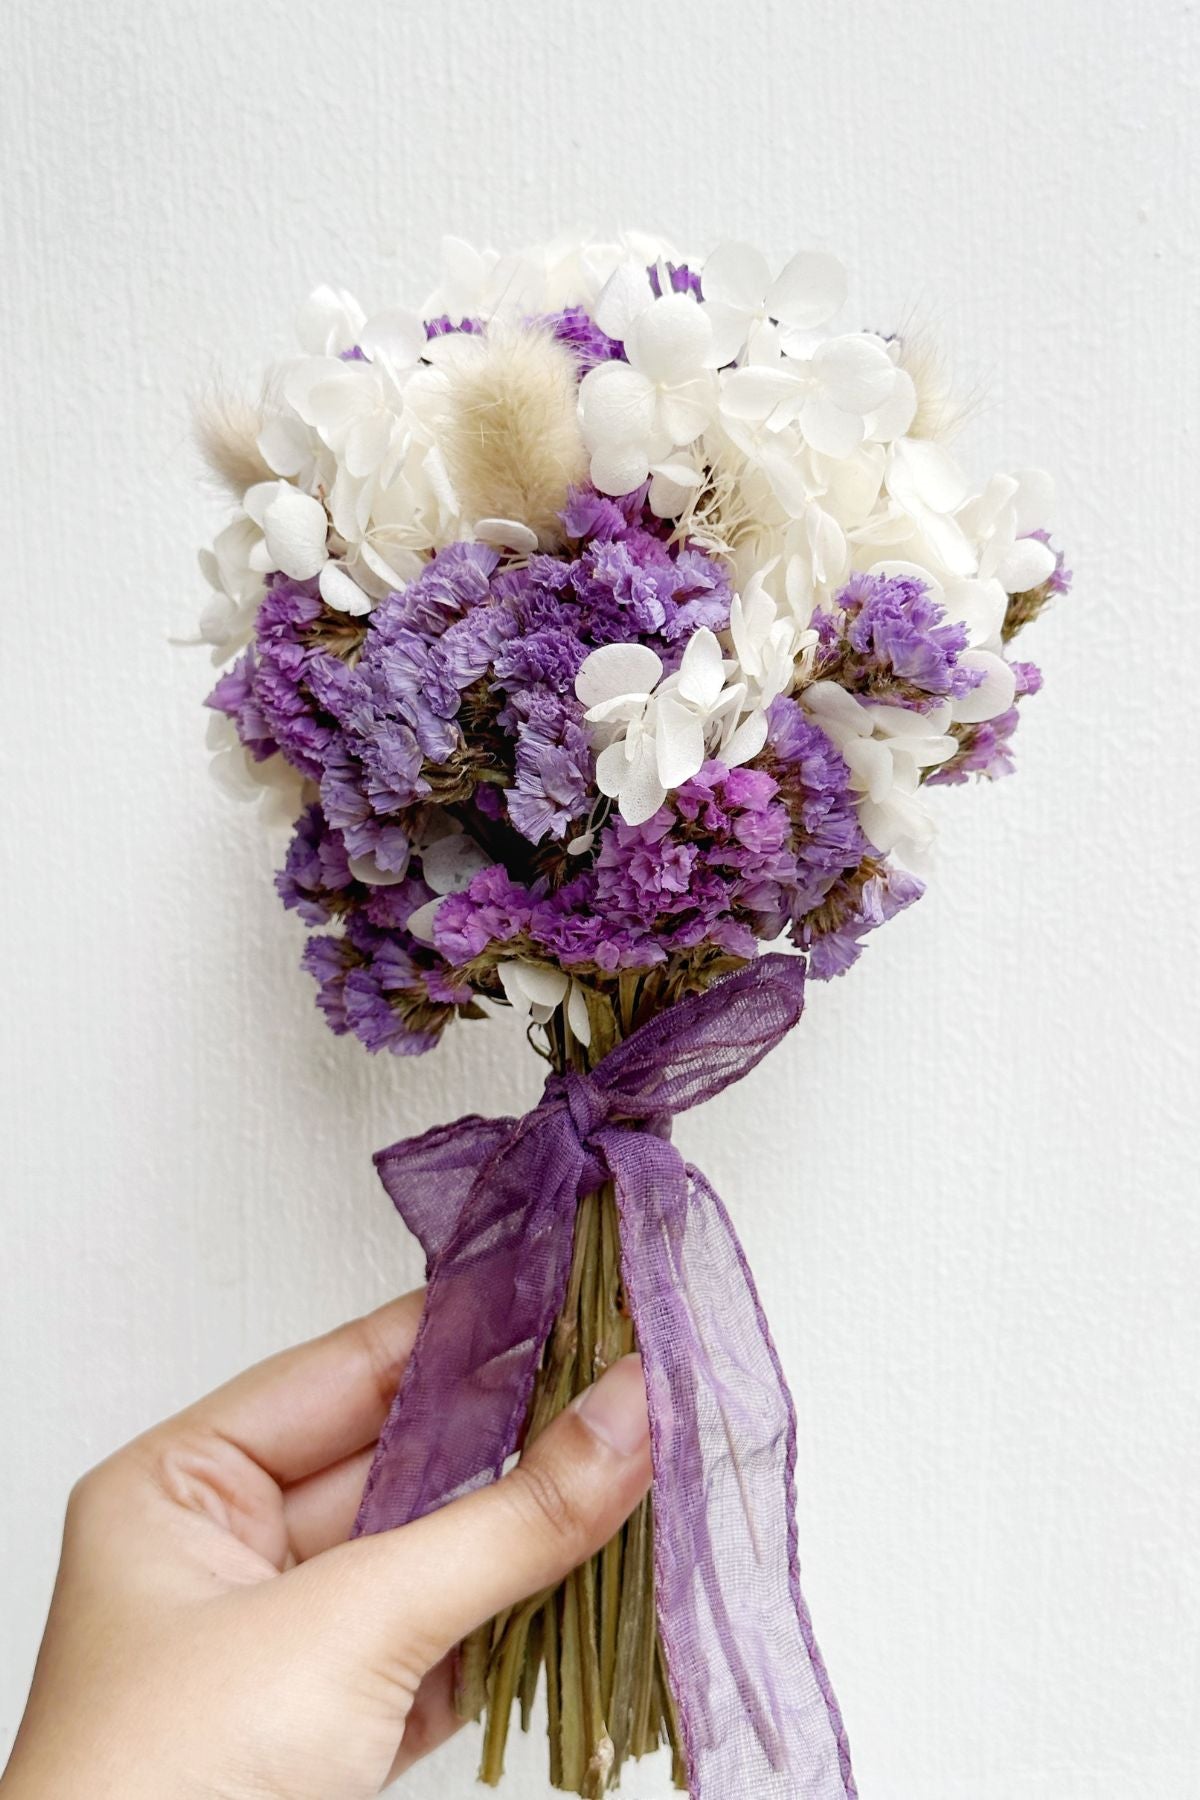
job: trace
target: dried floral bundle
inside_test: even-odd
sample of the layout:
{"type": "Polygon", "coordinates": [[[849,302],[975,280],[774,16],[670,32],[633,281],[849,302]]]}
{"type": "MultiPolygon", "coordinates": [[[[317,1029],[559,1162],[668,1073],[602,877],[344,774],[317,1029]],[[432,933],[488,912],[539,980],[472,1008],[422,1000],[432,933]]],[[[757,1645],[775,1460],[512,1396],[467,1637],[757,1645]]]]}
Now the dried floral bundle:
{"type": "Polygon", "coordinates": [[[846,1738],[800,1594],[792,1513],[795,1419],[751,1279],[720,1200],[669,1144],[669,1118],[743,1075],[800,1017],[804,983],[848,970],[867,933],[916,899],[932,830],[930,787],[1009,773],[1019,705],[1041,679],[1009,646],[1069,579],[1046,534],[1051,487],[1036,470],[971,485],[945,448],[955,409],[923,345],[832,326],[847,290],[835,258],[802,251],[775,276],[756,250],[730,242],[700,263],[636,237],[499,256],[448,243],[444,281],[420,314],[393,307],[368,318],[347,293],[320,289],[301,311],[301,355],[271,371],[257,403],[211,407],[202,422],[205,451],[238,507],[202,562],[214,591],[202,628],[225,670],[211,696],[216,773],[239,795],[267,793],[295,824],[277,889],[313,930],[303,956],[331,1028],[398,1055],[430,1050],[452,1019],[516,1007],[552,1068],[542,1103],[522,1121],[470,1118],[379,1154],[384,1185],[429,1252],[427,1315],[363,1498],[359,1529],[396,1525],[489,1478],[608,1364],[636,1344],[646,1369],[655,1469],[654,1495],[591,1565],[474,1636],[460,1653],[459,1706],[486,1719],[482,1778],[498,1781],[512,1712],[526,1723],[544,1671],[553,1781],[583,1796],[606,1792],[628,1758],[669,1742],[678,1784],[698,1796],[852,1796],[846,1738]]]}

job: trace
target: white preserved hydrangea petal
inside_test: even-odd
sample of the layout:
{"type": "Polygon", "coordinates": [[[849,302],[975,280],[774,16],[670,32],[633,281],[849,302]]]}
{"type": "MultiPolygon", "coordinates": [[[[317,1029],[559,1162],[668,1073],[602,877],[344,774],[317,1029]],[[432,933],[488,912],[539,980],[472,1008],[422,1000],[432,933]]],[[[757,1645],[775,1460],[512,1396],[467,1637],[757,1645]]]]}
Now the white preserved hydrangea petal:
{"type": "Polygon", "coordinates": [[[654,717],[654,737],[658,778],[665,789],[670,790],[691,779],[703,765],[705,753],[704,723],[694,711],[668,693],[656,702],[654,717]]]}
{"type": "Polygon", "coordinates": [[[702,472],[689,463],[674,459],[668,462],[651,465],[651,480],[647,500],[651,510],[658,518],[677,518],[687,505],[690,497],[703,480],[702,472]]]}
{"type": "Polygon", "coordinates": [[[837,731],[839,744],[846,735],[869,735],[872,728],[869,716],[857,699],[834,681],[820,680],[809,685],[803,692],[805,708],[816,716],[817,722],[837,731]]]}
{"type": "MultiPolygon", "coordinates": [[[[843,307],[847,293],[847,278],[844,266],[836,256],[821,252],[801,251],[792,257],[766,291],[765,308],[768,315],[788,326],[809,331],[826,323],[843,307]]],[[[705,270],[705,289],[707,293],[707,264],[705,270]]]]}
{"type": "Polygon", "coordinates": [[[1016,531],[1021,537],[1036,529],[1045,527],[1052,513],[1055,494],[1055,481],[1048,472],[1039,468],[1028,468],[1014,471],[1014,478],[1019,485],[1014,500],[1016,511],[1016,531]]]}
{"type": "Polygon", "coordinates": [[[959,667],[981,672],[984,678],[981,684],[953,702],[953,713],[956,721],[964,723],[978,723],[997,717],[1012,706],[1015,696],[1015,677],[1011,665],[999,655],[985,649],[966,649],[959,658],[959,667]]]}
{"type": "Polygon", "coordinates": [[[768,723],[766,711],[757,710],[747,715],[737,726],[722,747],[720,752],[721,760],[731,767],[741,766],[758,754],[766,742],[768,723]]]}
{"type": "Polygon", "coordinates": [[[477,873],[491,865],[492,860],[477,841],[464,832],[452,832],[423,846],[420,851],[422,878],[439,896],[463,891],[477,873]]]}
{"type": "Polygon", "coordinates": [[[612,271],[597,300],[593,315],[596,323],[608,336],[624,342],[634,320],[652,304],[654,297],[645,259],[625,259],[612,271]]]}
{"type": "Polygon", "coordinates": [[[690,295],[671,292],[656,300],[631,322],[625,341],[626,351],[631,365],[652,381],[663,386],[673,386],[690,381],[704,364],[712,342],[712,327],[703,310],[690,295]]]}
{"type": "Polygon", "coordinates": [[[567,1020],[573,1035],[580,1044],[586,1047],[591,1043],[591,1023],[584,991],[578,982],[570,981],[567,998],[567,1020]]]}
{"type": "Polygon", "coordinates": [[[600,493],[616,497],[629,493],[641,486],[649,474],[651,453],[644,444],[606,446],[591,450],[590,475],[593,484],[600,493]]]}
{"type": "Polygon", "coordinates": [[[605,701],[600,702],[587,709],[584,716],[589,723],[600,724],[630,724],[641,719],[646,709],[648,696],[645,692],[632,692],[617,695],[605,701]]]}
{"type": "Polygon", "coordinates": [[[434,944],[434,930],[436,917],[445,899],[445,895],[435,895],[432,899],[424,903],[410,914],[405,923],[405,929],[420,942],[434,944]]]}
{"type": "Polygon", "coordinates": [[[812,372],[830,402],[836,407],[863,416],[882,406],[890,397],[896,382],[897,371],[881,341],[866,334],[847,334],[824,341],[815,351],[811,360],[812,372]]]}
{"type": "Polygon", "coordinates": [[[951,721],[952,711],[950,701],[940,701],[926,712],[919,712],[909,708],[885,704],[872,703],[866,708],[871,724],[893,736],[912,739],[939,738],[951,721]]]}
{"type": "Polygon", "coordinates": [[[904,437],[915,418],[918,403],[915,384],[906,369],[895,369],[894,384],[890,396],[868,415],[866,422],[866,437],[874,442],[887,443],[904,437]]]}
{"type": "Polygon", "coordinates": [[[335,356],[353,346],[366,319],[365,313],[355,298],[348,291],[322,284],[314,290],[300,308],[296,321],[297,336],[303,348],[312,355],[335,356]]]}
{"type": "Polygon", "coordinates": [[[539,541],[536,533],[528,526],[518,521],[494,517],[478,519],[474,528],[474,537],[478,541],[526,555],[537,551],[539,541]]]}
{"type": "Polygon", "coordinates": [[[860,823],[867,838],[882,855],[901,850],[908,861],[927,850],[935,835],[935,825],[923,803],[913,795],[906,795],[893,788],[884,804],[875,803],[868,796],[858,808],[860,823]]]}
{"type": "Polygon", "coordinates": [[[523,1011],[533,1011],[543,1024],[567,995],[568,977],[560,970],[542,964],[515,959],[498,963],[497,971],[506,995],[512,1005],[523,1011]]]}
{"type": "Polygon", "coordinates": [[[951,457],[941,446],[923,439],[906,439],[892,446],[885,477],[888,490],[902,505],[916,501],[940,513],[951,513],[963,504],[967,494],[966,478],[951,457]]]}
{"type": "MultiPolygon", "coordinates": [[[[799,406],[803,396],[803,389],[794,373],[778,365],[753,365],[729,371],[722,382],[720,398],[721,410],[733,420],[764,421],[775,413],[799,406]]],[[[786,423],[786,416],[779,423],[786,423]]]]}
{"type": "Polygon", "coordinates": [[[723,652],[715,635],[708,627],[700,627],[690,638],[684,652],[676,678],[678,691],[683,698],[702,708],[710,708],[715,704],[724,686],[725,670],[723,652]]]}
{"type": "Polygon", "coordinates": [[[613,443],[624,444],[641,442],[652,432],[654,424],[654,394],[644,375],[623,362],[608,362],[599,365],[585,375],[579,389],[579,418],[585,443],[591,450],[613,443]]]}
{"type": "Polygon", "coordinates": [[[332,372],[313,382],[307,389],[303,414],[331,447],[339,448],[348,432],[365,411],[373,408],[378,398],[378,391],[370,391],[378,379],[366,365],[334,363],[332,372]]]}
{"type": "Polygon", "coordinates": [[[777,445],[767,445],[758,452],[759,465],[772,493],[789,518],[796,519],[803,517],[809,507],[810,491],[799,439],[786,432],[777,445]]]}
{"type": "Polygon", "coordinates": [[[1053,551],[1038,538],[1022,537],[1017,540],[1002,558],[996,572],[999,581],[1007,593],[1023,593],[1041,586],[1054,572],[1056,561],[1053,551]]]}
{"type": "Polygon", "coordinates": [[[740,241],[729,240],[717,246],[704,262],[702,272],[702,287],[705,299],[721,303],[749,315],[754,315],[761,309],[770,281],[770,269],[765,257],[755,247],[740,241]]]}
{"type": "Polygon", "coordinates": [[[198,627],[202,639],[214,647],[223,647],[236,631],[240,608],[225,592],[214,592],[209,598],[200,615],[198,627]]]}
{"type": "Polygon", "coordinates": [[[278,414],[265,422],[257,438],[257,446],[268,466],[281,476],[291,479],[299,476],[312,460],[312,438],[310,430],[299,420],[286,414],[278,414]]]}
{"type": "Polygon", "coordinates": [[[586,709],[629,694],[649,694],[662,677],[663,667],[660,657],[648,646],[637,643],[615,643],[600,647],[585,658],[576,675],[575,686],[576,695],[586,709]]]}
{"type": "Polygon", "coordinates": [[[944,601],[950,618],[965,625],[970,647],[998,648],[1007,606],[1007,595],[999,580],[968,578],[951,581],[946,587],[944,601]]]}
{"type": "Polygon", "coordinates": [[[963,502],[960,515],[962,526],[982,542],[1001,535],[1003,548],[1015,535],[1015,511],[1013,504],[1019,492],[1019,484],[1015,478],[1005,473],[996,473],[988,482],[982,491],[963,502]],[[1001,530],[1006,524],[1007,532],[1001,530]]]}
{"type": "Polygon", "coordinates": [[[327,559],[326,541],[328,530],[328,519],[320,500],[280,483],[280,488],[263,511],[262,526],[271,564],[293,579],[304,580],[316,576],[327,559]]]}
{"type": "MultiPolygon", "coordinates": [[[[849,570],[849,552],[845,533],[837,519],[821,506],[810,504],[805,510],[803,523],[810,571],[814,583],[822,587],[831,587],[843,580],[849,570]]],[[[793,594],[789,585],[789,597],[793,594]]]]}
{"type": "Polygon", "coordinates": [[[805,400],[799,415],[800,430],[813,449],[828,456],[841,458],[850,457],[864,440],[864,423],[861,414],[841,409],[824,391],[817,391],[805,400]]]}
{"type": "Polygon", "coordinates": [[[366,852],[365,855],[348,857],[348,866],[351,874],[355,879],[368,885],[384,887],[398,885],[407,878],[409,857],[403,857],[402,865],[394,869],[381,869],[374,855],[366,852]]]}
{"type": "Polygon", "coordinates": [[[417,313],[401,308],[392,308],[373,315],[365,324],[359,335],[358,344],[372,361],[383,361],[391,370],[402,371],[413,367],[424,356],[427,340],[423,323],[417,313]]]}
{"type": "Polygon", "coordinates": [[[618,806],[622,819],[632,827],[643,823],[652,817],[664,803],[667,791],[657,772],[654,739],[644,735],[638,743],[633,756],[629,759],[620,785],[618,806]]]}
{"type": "Polygon", "coordinates": [[[709,377],[698,377],[660,394],[656,416],[664,439],[663,449],[689,444],[704,431],[712,417],[715,403],[715,390],[709,377]]]}
{"type": "Polygon", "coordinates": [[[842,755],[855,781],[855,786],[875,802],[883,801],[893,785],[894,766],[892,754],[885,743],[876,738],[868,736],[851,737],[842,749],[842,755]]]}
{"type": "Polygon", "coordinates": [[[617,798],[621,791],[621,786],[627,772],[629,760],[626,751],[626,740],[618,739],[601,750],[595,760],[595,771],[597,787],[601,794],[609,798],[617,798]]]}
{"type": "Polygon", "coordinates": [[[359,415],[352,418],[345,432],[342,448],[342,460],[349,474],[357,479],[365,479],[378,469],[390,448],[395,420],[379,412],[359,415]]]}
{"type": "Polygon", "coordinates": [[[710,366],[716,368],[733,363],[745,346],[752,321],[746,312],[737,307],[706,299],[703,304],[703,309],[709,321],[712,335],[707,359],[710,366]]]}
{"type": "Polygon", "coordinates": [[[358,553],[362,562],[381,583],[387,592],[400,590],[411,580],[416,579],[425,565],[425,560],[416,551],[406,551],[403,545],[391,542],[386,531],[375,528],[373,541],[364,540],[359,547],[358,553]]]}
{"type": "Polygon", "coordinates": [[[330,560],[320,569],[319,584],[321,596],[325,604],[334,610],[355,617],[367,615],[372,609],[373,601],[338,562],[330,560]]]}

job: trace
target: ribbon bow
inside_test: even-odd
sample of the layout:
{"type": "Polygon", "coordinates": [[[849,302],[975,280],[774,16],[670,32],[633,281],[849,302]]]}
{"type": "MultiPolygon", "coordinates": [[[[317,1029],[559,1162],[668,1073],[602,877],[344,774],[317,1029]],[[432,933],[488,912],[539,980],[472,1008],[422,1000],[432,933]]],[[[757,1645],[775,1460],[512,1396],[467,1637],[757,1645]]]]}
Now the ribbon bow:
{"type": "Polygon", "coordinates": [[[661,1636],[695,1800],[855,1800],[845,1733],[800,1590],[794,1516],[795,1420],[791,1399],[743,1251],[719,1196],[668,1140],[670,1119],[748,1073],[800,1018],[805,968],[800,958],[772,954],[649,1020],[613,1049],[590,1074],[551,1076],[539,1105],[519,1120],[469,1117],[382,1150],[374,1158],[386,1190],[427,1253],[429,1284],[422,1324],[364,1490],[355,1534],[400,1526],[497,1477],[518,1441],[543,1348],[564,1297],[578,1199],[612,1179],[620,1220],[622,1272],[646,1379],[654,1476],[656,1596],[661,1636]]]}

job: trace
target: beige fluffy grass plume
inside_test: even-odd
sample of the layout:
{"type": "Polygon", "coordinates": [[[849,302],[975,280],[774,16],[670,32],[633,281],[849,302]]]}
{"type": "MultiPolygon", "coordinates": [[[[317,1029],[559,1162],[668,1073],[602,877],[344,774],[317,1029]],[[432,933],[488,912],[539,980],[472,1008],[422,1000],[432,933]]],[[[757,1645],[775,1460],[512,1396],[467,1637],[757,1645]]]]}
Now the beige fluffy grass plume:
{"type": "Polygon", "coordinates": [[[901,332],[899,364],[913,380],[917,398],[917,409],[908,436],[945,442],[953,438],[978,410],[979,397],[962,397],[956,392],[944,355],[934,332],[927,326],[915,324],[901,332]]]}
{"type": "Polygon", "coordinates": [[[564,505],[568,487],[585,479],[588,463],[577,420],[578,374],[572,354],[546,331],[492,328],[485,338],[466,338],[453,360],[443,366],[448,381],[438,418],[438,444],[465,518],[472,522],[491,517],[517,520],[534,530],[543,549],[550,549],[563,540],[558,514],[564,505]]]}
{"type": "Polygon", "coordinates": [[[276,478],[258,449],[257,440],[263,426],[264,404],[256,403],[214,384],[193,402],[193,433],[204,462],[218,482],[238,501],[252,485],[276,478]]]}

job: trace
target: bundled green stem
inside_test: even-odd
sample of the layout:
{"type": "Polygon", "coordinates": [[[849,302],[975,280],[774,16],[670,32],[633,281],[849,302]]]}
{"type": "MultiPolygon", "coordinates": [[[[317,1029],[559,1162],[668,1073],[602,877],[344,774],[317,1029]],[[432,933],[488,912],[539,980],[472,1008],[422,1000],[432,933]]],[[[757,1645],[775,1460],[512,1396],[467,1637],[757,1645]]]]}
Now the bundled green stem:
{"type": "MultiPolygon", "coordinates": [[[[562,1584],[497,1617],[466,1640],[460,1654],[457,1705],[461,1716],[485,1721],[480,1780],[493,1786],[500,1782],[513,1710],[519,1707],[522,1728],[528,1729],[540,1673],[545,1669],[551,1782],[565,1791],[595,1800],[616,1786],[624,1760],[671,1745],[675,1786],[686,1787],[686,1775],[658,1631],[655,1605],[652,1503],[647,1495],[614,1539],[562,1584]]],[[[563,1306],[546,1345],[529,1412],[524,1442],[530,1442],[609,1366],[636,1346],[621,1278],[618,1215],[611,1183],[579,1203],[570,1271],[563,1306]]],[[[560,1069],[589,1065],[582,1047],[568,1041],[555,1044],[553,1060],[560,1069]]],[[[611,1015],[596,1056],[613,1043],[620,1024],[611,1015]]]]}

